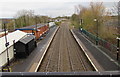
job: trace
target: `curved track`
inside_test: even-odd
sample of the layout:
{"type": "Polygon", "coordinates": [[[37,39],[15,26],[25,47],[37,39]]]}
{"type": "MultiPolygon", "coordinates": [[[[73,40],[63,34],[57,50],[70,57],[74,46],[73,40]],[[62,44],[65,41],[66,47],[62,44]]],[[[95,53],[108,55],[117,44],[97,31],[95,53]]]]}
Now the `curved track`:
{"type": "Polygon", "coordinates": [[[73,72],[86,71],[90,71],[94,70],[90,63],[89,62],[79,46],[78,45],[74,38],[69,30],[69,24],[71,23],[65,22],[61,24],[60,27],[60,28],[54,38],[53,41],[50,46],[44,58],[44,59],[41,64],[38,70],[38,72],[73,72]]]}

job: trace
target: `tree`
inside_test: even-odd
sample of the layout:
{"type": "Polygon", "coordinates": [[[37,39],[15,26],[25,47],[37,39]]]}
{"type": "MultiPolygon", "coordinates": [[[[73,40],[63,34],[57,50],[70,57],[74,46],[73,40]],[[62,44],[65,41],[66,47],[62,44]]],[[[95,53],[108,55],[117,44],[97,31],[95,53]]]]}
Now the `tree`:
{"type": "Polygon", "coordinates": [[[34,11],[32,10],[22,10],[18,11],[14,17],[14,20],[7,24],[8,25],[8,29],[10,29],[14,30],[16,28],[20,28],[32,25],[34,25],[42,23],[48,23],[48,22],[50,18],[51,17],[46,16],[34,15],[34,11]]]}
{"type": "Polygon", "coordinates": [[[16,19],[16,23],[18,28],[21,27],[29,26],[31,24],[35,24],[31,21],[33,21],[34,11],[32,10],[20,10],[22,11],[18,11],[15,17],[16,19]]]}
{"type": "Polygon", "coordinates": [[[96,33],[96,22],[94,22],[94,19],[97,19],[99,22],[99,29],[102,27],[104,22],[109,18],[108,14],[110,14],[110,13],[106,11],[104,6],[102,2],[94,2],[96,3],[91,2],[89,6],[90,7],[85,7],[81,5],[79,5],[75,7],[77,14],[79,18],[79,19],[83,19],[83,27],[93,33],[96,33]]]}
{"type": "Polygon", "coordinates": [[[117,31],[115,35],[118,37],[120,37],[120,1],[115,3],[114,4],[113,8],[111,8],[111,12],[112,12],[114,18],[113,19],[113,23],[114,21],[113,25],[115,25],[117,29],[117,31]]]}
{"type": "MultiPolygon", "coordinates": [[[[76,22],[78,26],[79,25],[78,20],[82,19],[83,21],[82,27],[88,31],[94,34],[95,35],[97,35],[98,32],[99,36],[99,37],[107,40],[112,43],[115,43],[115,36],[112,34],[116,33],[116,31],[114,27],[115,26],[110,26],[111,24],[110,25],[111,19],[111,13],[108,9],[107,11],[106,9],[102,2],[91,2],[88,7],[85,7],[81,5],[75,6],[75,11],[77,16],[76,16],[73,14],[71,18],[73,18],[72,22],[73,24],[73,20],[75,24],[76,22]],[[76,18],[78,17],[77,21],[75,20],[75,16],[76,18]],[[93,20],[96,19],[97,19],[97,22],[93,20]]],[[[120,30],[118,30],[119,31],[120,33],[120,30]]]]}
{"type": "Polygon", "coordinates": [[[73,14],[71,17],[72,24],[77,27],[79,27],[79,22],[80,24],[79,18],[77,14],[73,14]]]}

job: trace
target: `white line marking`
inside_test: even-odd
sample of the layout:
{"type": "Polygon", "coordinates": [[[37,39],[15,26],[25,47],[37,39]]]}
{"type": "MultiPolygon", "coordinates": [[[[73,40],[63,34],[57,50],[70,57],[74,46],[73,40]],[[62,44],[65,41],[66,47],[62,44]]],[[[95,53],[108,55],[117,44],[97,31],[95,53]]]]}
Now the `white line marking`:
{"type": "Polygon", "coordinates": [[[57,28],[53,34],[52,37],[48,43],[46,48],[40,60],[39,61],[37,66],[35,70],[34,71],[34,72],[38,72],[37,71],[44,57],[46,52],[47,52],[47,50],[50,45],[50,44],[52,41],[56,33],[59,28],[58,26],[57,28]]]}
{"type": "Polygon", "coordinates": [[[97,67],[95,65],[92,61],[89,56],[85,51],[83,47],[80,43],[79,40],[72,30],[71,31],[72,33],[78,43],[82,49],[88,59],[96,71],[98,71],[97,67]]]}

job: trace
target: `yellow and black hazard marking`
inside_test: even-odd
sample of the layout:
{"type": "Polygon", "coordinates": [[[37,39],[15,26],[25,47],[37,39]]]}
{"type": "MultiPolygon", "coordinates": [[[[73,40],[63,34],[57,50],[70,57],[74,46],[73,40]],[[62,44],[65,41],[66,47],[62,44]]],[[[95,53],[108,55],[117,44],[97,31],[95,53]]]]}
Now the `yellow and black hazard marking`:
{"type": "Polygon", "coordinates": [[[12,70],[9,66],[8,68],[4,68],[0,69],[0,72],[12,72],[12,70]]]}

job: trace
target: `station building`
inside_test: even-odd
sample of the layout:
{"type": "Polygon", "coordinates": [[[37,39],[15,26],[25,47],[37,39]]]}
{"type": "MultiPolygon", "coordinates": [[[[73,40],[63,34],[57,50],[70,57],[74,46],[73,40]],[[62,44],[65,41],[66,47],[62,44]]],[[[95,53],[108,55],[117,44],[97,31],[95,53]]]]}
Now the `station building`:
{"type": "Polygon", "coordinates": [[[26,36],[27,34],[27,33],[17,30],[16,31],[9,33],[6,35],[7,39],[7,43],[9,44],[6,48],[5,44],[6,44],[5,36],[1,37],[0,40],[0,67],[1,67],[7,64],[7,47],[8,49],[9,60],[12,60],[14,57],[14,45],[13,47],[14,43],[15,43],[21,39],[22,38],[26,36]]]}

